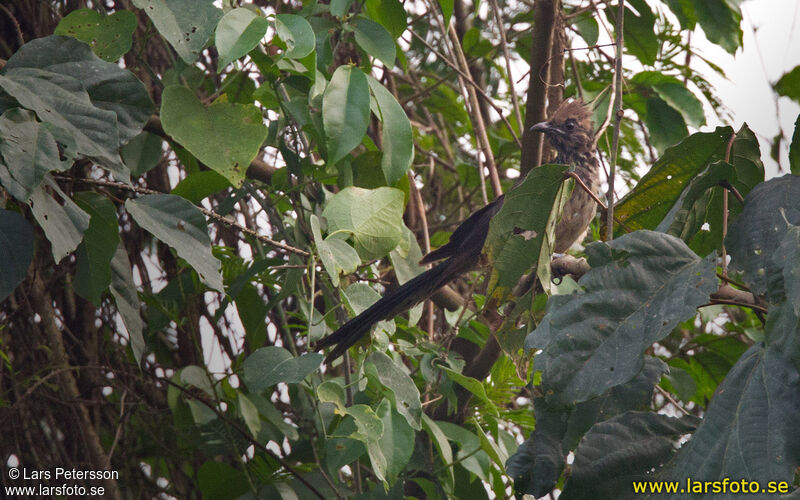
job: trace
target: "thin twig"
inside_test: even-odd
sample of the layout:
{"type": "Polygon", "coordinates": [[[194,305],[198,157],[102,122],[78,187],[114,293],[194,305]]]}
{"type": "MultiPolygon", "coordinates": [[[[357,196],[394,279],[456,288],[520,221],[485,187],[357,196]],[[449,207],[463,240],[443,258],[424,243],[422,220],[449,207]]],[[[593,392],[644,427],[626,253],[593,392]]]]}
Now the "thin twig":
{"type": "Polygon", "coordinates": [[[624,8],[624,0],[619,0],[616,28],[616,45],[614,99],[615,119],[608,182],[608,190],[607,195],[608,207],[606,213],[606,240],[609,241],[613,239],[614,224],[614,187],[620,130],[621,126],[621,120],[623,116],[622,107],[622,71],[624,8]]]}
{"type": "Polygon", "coordinates": [[[690,415],[690,413],[671,396],[672,395],[657,384],[655,387],[657,391],[680,411],[686,415],[690,415]]]}
{"type": "Polygon", "coordinates": [[[490,0],[491,5],[500,38],[501,49],[503,51],[509,85],[509,91],[511,96],[514,113],[520,132],[523,128],[523,122],[516,92],[513,85],[513,81],[511,63],[511,58],[508,50],[506,32],[501,16],[500,9],[496,0],[490,0]]]}
{"type": "MultiPolygon", "coordinates": [[[[722,251],[722,261],[721,265],[722,269],[722,275],[727,277],[727,254],[725,244],[725,239],[727,235],[728,223],[728,190],[723,188],[723,193],[722,236],[721,253],[722,251]]],[[[732,133],[727,143],[725,155],[725,162],[730,164],[730,158],[734,142],[736,138],[736,134],[732,133]]]]}

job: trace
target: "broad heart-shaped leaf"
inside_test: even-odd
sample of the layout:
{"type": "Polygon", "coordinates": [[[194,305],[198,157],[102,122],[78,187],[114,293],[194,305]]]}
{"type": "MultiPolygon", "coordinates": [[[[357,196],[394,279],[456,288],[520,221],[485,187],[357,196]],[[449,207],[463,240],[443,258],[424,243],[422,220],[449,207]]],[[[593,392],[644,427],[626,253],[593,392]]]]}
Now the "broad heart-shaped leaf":
{"type": "Polygon", "coordinates": [[[341,237],[352,235],[359,255],[366,260],[382,257],[392,250],[402,241],[402,217],[404,196],[401,190],[386,187],[370,190],[354,187],[348,187],[336,194],[326,205],[323,214],[328,223],[329,238],[336,232],[344,233],[341,237]]]}
{"type": "Polygon", "coordinates": [[[36,121],[34,113],[20,108],[13,108],[0,115],[0,182],[6,190],[19,201],[26,202],[30,197],[33,191],[43,180],[47,172],[65,170],[71,166],[71,162],[61,161],[59,147],[53,135],[47,127],[36,121]]]}
{"type": "Polygon", "coordinates": [[[590,399],[603,393],[608,389],[632,379],[642,368],[644,351],[667,334],[680,322],[694,314],[696,308],[706,302],[717,286],[713,259],[700,259],[680,239],[651,231],[637,231],[607,243],[593,243],[586,250],[591,270],[578,281],[582,289],[570,295],[550,297],[547,307],[547,313],[538,327],[526,339],[524,347],[544,349],[535,357],[536,369],[542,371],[542,386],[550,402],[557,406],[567,406],[590,399]]]}
{"type": "Polygon", "coordinates": [[[27,270],[33,258],[34,246],[34,236],[32,227],[23,216],[16,212],[0,209],[0,262],[3,262],[3,271],[0,275],[0,302],[10,295],[27,274],[27,270]]]}
{"type": "Polygon", "coordinates": [[[406,420],[413,429],[420,430],[422,409],[419,391],[410,376],[385,354],[380,352],[374,352],[366,359],[365,372],[378,380],[380,384],[389,389],[394,397],[394,405],[396,409],[406,420]]]}
{"type": "Polygon", "coordinates": [[[267,135],[267,129],[263,124],[261,113],[256,106],[219,102],[215,102],[206,108],[189,88],[177,86],[166,87],[162,94],[161,116],[164,130],[200,160],[212,169],[225,177],[235,186],[240,187],[243,182],[246,170],[257,154],[267,135]]]}
{"type": "Polygon", "coordinates": [[[243,366],[243,379],[249,390],[253,392],[260,392],[280,382],[291,383],[301,382],[307,375],[317,370],[322,361],[323,355],[316,353],[306,354],[295,358],[284,348],[276,346],[266,346],[258,349],[245,359],[243,366]]]}
{"type": "Polygon", "coordinates": [[[667,370],[666,365],[657,358],[647,357],[642,370],[629,382],[613,387],[601,396],[579,404],[571,408],[559,408],[551,406],[544,397],[534,398],[534,408],[536,420],[536,429],[506,463],[507,470],[515,482],[515,489],[519,492],[526,493],[539,497],[545,495],[555,487],[566,462],[566,455],[577,446],[578,442],[595,423],[605,421],[630,410],[644,410],[649,407],[654,387],[663,373],[667,370]]]}
{"type": "Polygon", "coordinates": [[[33,215],[39,223],[51,244],[51,248],[55,262],[60,262],[62,258],[77,248],[83,238],[83,234],[89,226],[90,216],[81,209],[68,197],[64,193],[52,179],[46,178],[44,183],[35,189],[29,201],[33,215]],[[61,200],[63,205],[57,201],[44,189],[46,183],[61,200]]]}
{"type": "Polygon", "coordinates": [[[213,5],[213,0],[133,0],[133,4],[147,13],[160,34],[170,43],[184,62],[190,65],[196,60],[208,41],[222,15],[222,11],[213,5]]]}
{"type": "Polygon", "coordinates": [[[111,262],[112,279],[110,289],[126,330],[133,354],[137,362],[141,364],[142,356],[145,350],[145,344],[143,336],[144,324],[140,313],[141,307],[140,302],[132,274],[130,262],[124,245],[120,243],[111,262]]]}
{"type": "Polygon", "coordinates": [[[166,194],[154,194],[127,200],[125,204],[126,210],[140,226],[177,251],[178,255],[189,263],[197,272],[203,282],[211,288],[224,293],[220,261],[212,255],[206,220],[202,213],[188,201],[178,196],[166,194]]]}
{"type": "Polygon", "coordinates": [[[757,186],[746,196],[744,210],[737,220],[731,225],[725,242],[731,256],[731,268],[744,272],[744,279],[754,294],[759,295],[766,294],[770,302],[779,302],[784,296],[783,266],[775,252],[781,244],[791,224],[795,226],[800,225],[800,177],[788,174],[783,177],[772,179],[757,186]]]}
{"type": "Polygon", "coordinates": [[[77,259],[77,269],[73,285],[76,293],[91,302],[96,306],[100,306],[102,294],[108,287],[112,279],[111,261],[115,253],[120,240],[116,209],[113,203],[106,197],[98,193],[90,191],[85,191],[74,194],[74,200],[80,208],[90,215],[90,223],[84,234],[84,240],[78,248],[76,253],[77,259]]]}
{"type": "Polygon", "coordinates": [[[693,3],[696,16],[699,23],[709,41],[718,45],[731,54],[735,54],[736,50],[742,45],[743,37],[741,26],[742,17],[738,3],[721,0],[694,0],[693,3]]]}
{"type": "Polygon", "coordinates": [[[396,52],[396,48],[394,40],[387,30],[379,24],[369,19],[362,17],[356,17],[349,22],[355,34],[356,43],[369,55],[379,60],[389,69],[394,67],[396,52]]]}
{"type": "Polygon", "coordinates": [[[642,71],[630,79],[630,83],[647,87],[654,91],[668,104],[680,112],[687,124],[697,127],[705,125],[705,117],[702,103],[679,79],[674,76],[654,71],[642,71]]]}
{"type": "Polygon", "coordinates": [[[588,432],[576,450],[571,473],[560,497],[566,500],[632,497],[632,480],[648,480],[651,469],[660,465],[675,453],[675,447],[683,435],[691,433],[698,426],[699,418],[692,416],[677,418],[646,411],[626,413],[596,425],[588,432]]]}
{"type": "Polygon", "coordinates": [[[328,163],[332,164],[336,163],[361,143],[369,122],[370,106],[370,100],[369,87],[366,76],[358,67],[343,65],[336,69],[323,95],[322,105],[323,125],[325,131],[328,163]]]}
{"type": "Polygon", "coordinates": [[[387,399],[382,399],[376,410],[376,414],[383,423],[383,433],[378,442],[380,448],[383,452],[386,462],[386,469],[385,473],[387,481],[391,486],[402,472],[412,455],[415,443],[415,435],[414,431],[405,419],[395,410],[387,399]]]}
{"type": "MultiPolygon", "coordinates": [[[[615,208],[615,215],[629,230],[646,229],[654,229],[661,221],[675,203],[686,184],[714,160],[722,158],[727,142],[734,130],[729,127],[723,127],[709,133],[695,133],[674,146],[666,149],[644,177],[639,182],[634,189],[621,199],[615,208]]],[[[614,235],[619,236],[623,231],[618,228],[614,235]]]]}
{"type": "Polygon", "coordinates": [[[278,36],[287,46],[287,50],[284,56],[293,59],[302,59],[307,56],[314,50],[316,41],[313,29],[307,20],[301,16],[293,14],[278,14],[276,17],[276,29],[278,36]]]}
{"type": "Polygon", "coordinates": [[[13,97],[24,107],[35,112],[41,121],[51,123],[69,132],[74,139],[79,153],[96,161],[110,170],[121,180],[126,181],[130,174],[118,154],[119,143],[116,114],[110,111],[103,110],[93,105],[88,95],[79,81],[71,77],[37,69],[21,68],[6,71],[5,75],[0,75],[0,88],[13,97]]]}
{"type": "MultiPolygon", "coordinates": [[[[800,376],[796,367],[776,348],[755,344],[744,354],[730,372],[716,392],[698,429],[659,476],[659,480],[685,481],[688,476],[695,481],[721,480],[725,478],[760,482],[763,488],[767,481],[786,481],[791,484],[795,469],[800,463],[800,434],[796,431],[800,425],[800,376]]],[[[669,496],[673,499],[697,497],[687,494],[669,496]]]]}
{"type": "Polygon", "coordinates": [[[552,253],[553,233],[557,217],[567,196],[563,173],[568,169],[564,165],[548,165],[533,168],[524,181],[506,194],[502,208],[491,220],[485,248],[493,267],[490,290],[495,286],[508,291],[515,285],[520,277],[535,265],[543,283],[549,283],[549,260],[552,253]]]}
{"type": "Polygon", "coordinates": [[[381,84],[371,76],[368,76],[369,87],[377,102],[382,123],[382,136],[383,155],[381,161],[381,167],[388,185],[394,185],[404,176],[411,165],[414,155],[413,135],[411,125],[406,113],[391,93],[381,84]]]}
{"type": "Polygon", "coordinates": [[[216,28],[215,43],[219,52],[218,71],[221,72],[228,64],[245,55],[257,45],[265,35],[269,24],[266,18],[259,16],[251,10],[246,8],[234,8],[226,13],[219,22],[216,28]]]}
{"type": "MultiPolygon", "coordinates": [[[[131,72],[120,68],[117,64],[104,61],[95,56],[88,45],[71,37],[51,36],[33,40],[22,47],[7,63],[6,70],[25,68],[35,68],[75,78],[82,84],[93,105],[100,109],[113,112],[116,116],[116,124],[71,121],[76,128],[88,130],[86,134],[98,144],[104,144],[103,137],[119,135],[119,143],[112,150],[115,161],[119,145],[125,144],[140,133],[153,111],[153,104],[145,87],[131,72]]],[[[34,109],[43,121],[48,121],[39,111],[34,109]]],[[[54,121],[55,124],[72,131],[74,136],[74,131],[54,121]]],[[[68,118],[72,114],[65,111],[64,115],[68,118]]],[[[92,156],[84,151],[79,151],[88,156],[92,156]]]]}
{"type": "Polygon", "coordinates": [[[57,35],[71,36],[89,45],[97,56],[106,61],[111,62],[116,61],[123,55],[129,51],[132,45],[132,37],[137,25],[137,20],[135,15],[132,11],[120,10],[106,17],[93,9],[78,9],[71,12],[60,21],[54,32],[57,35]]]}

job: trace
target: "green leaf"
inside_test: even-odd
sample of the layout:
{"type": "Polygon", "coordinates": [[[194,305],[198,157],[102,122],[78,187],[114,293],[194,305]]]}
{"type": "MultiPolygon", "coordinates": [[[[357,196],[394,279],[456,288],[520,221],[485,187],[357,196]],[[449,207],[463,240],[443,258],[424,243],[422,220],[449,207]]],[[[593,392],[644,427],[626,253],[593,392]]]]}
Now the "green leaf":
{"type": "Polygon", "coordinates": [[[401,3],[397,0],[366,0],[364,7],[370,18],[379,23],[391,33],[393,39],[400,37],[407,28],[407,15],[401,3]]]}
{"type": "Polygon", "coordinates": [[[461,426],[444,421],[440,421],[436,423],[449,440],[458,443],[458,449],[455,461],[461,464],[465,469],[474,474],[483,481],[490,482],[490,475],[489,471],[491,466],[489,458],[485,451],[481,450],[481,442],[477,435],[473,433],[461,426]]]}
{"type": "Polygon", "coordinates": [[[554,404],[565,406],[588,400],[603,393],[608,389],[631,380],[642,368],[644,351],[667,334],[680,322],[694,314],[696,308],[708,301],[709,296],[717,287],[713,260],[698,258],[681,240],[665,234],[648,231],[636,231],[607,243],[595,243],[587,247],[586,251],[591,270],[579,280],[582,291],[564,296],[552,296],[548,302],[546,315],[536,329],[526,338],[525,349],[543,349],[536,357],[536,368],[542,370],[542,388],[554,404]]]}
{"type": "Polygon", "coordinates": [[[444,25],[449,27],[450,20],[452,16],[454,9],[454,0],[438,0],[438,3],[442,12],[444,20],[444,25]]]}
{"type": "Polygon", "coordinates": [[[349,436],[352,438],[361,441],[366,445],[373,471],[378,479],[382,481],[386,481],[385,475],[388,464],[386,458],[380,445],[380,440],[384,433],[384,427],[383,422],[368,405],[361,404],[357,404],[347,408],[347,413],[354,418],[356,425],[356,431],[349,436]]]}
{"type": "Polygon", "coordinates": [[[173,188],[171,194],[183,197],[195,204],[199,204],[206,198],[227,188],[230,184],[227,179],[218,173],[212,170],[207,170],[203,171],[197,171],[190,173],[173,188]]]}
{"type": "Polygon", "coordinates": [[[495,465],[499,468],[501,472],[505,474],[505,462],[508,457],[501,451],[497,444],[490,440],[485,433],[476,419],[473,416],[472,422],[476,429],[476,434],[478,435],[481,445],[481,449],[491,458],[495,465]]]}
{"type": "Polygon", "coordinates": [[[353,2],[353,0],[331,0],[330,5],[330,11],[331,15],[339,18],[343,18],[347,14],[349,9],[353,2]]]}
{"type": "Polygon", "coordinates": [[[659,97],[651,97],[646,99],[646,112],[644,117],[644,122],[647,126],[651,143],[660,151],[664,151],[669,147],[679,143],[688,135],[688,129],[681,113],[659,97]]]}
{"type": "Polygon", "coordinates": [[[34,113],[20,108],[13,108],[0,115],[0,182],[17,200],[25,202],[29,199],[34,189],[39,186],[48,172],[65,170],[71,166],[71,162],[61,161],[59,148],[56,139],[47,127],[36,121],[34,113]]]}
{"type": "Polygon", "coordinates": [[[542,282],[549,283],[549,268],[554,238],[553,234],[558,214],[567,197],[563,174],[568,168],[562,165],[544,165],[531,170],[523,182],[507,193],[502,208],[491,220],[486,245],[486,251],[493,268],[489,290],[496,286],[509,291],[522,275],[535,265],[542,282]]]}
{"type": "MultiPolygon", "coordinates": [[[[246,397],[256,408],[260,415],[280,433],[279,439],[282,440],[284,436],[290,440],[295,441],[299,439],[297,428],[285,421],[284,416],[271,402],[268,398],[258,394],[250,393],[246,397]]],[[[274,441],[274,436],[267,439],[263,438],[271,433],[267,426],[261,425],[259,430],[258,439],[262,442],[266,442],[272,438],[274,441]]]]}
{"type": "Polygon", "coordinates": [[[132,177],[139,177],[153,168],[158,164],[163,153],[162,147],[163,143],[162,138],[154,134],[147,132],[142,132],[132,139],[120,149],[121,156],[125,164],[130,170],[132,177]]]}
{"type": "Polygon", "coordinates": [[[742,356],[716,392],[699,427],[658,479],[684,481],[687,476],[694,481],[720,480],[727,478],[765,483],[769,481],[786,481],[791,483],[800,460],[796,429],[800,426],[800,400],[796,397],[800,390],[800,376],[795,365],[790,362],[775,348],[765,348],[760,344],[755,344],[742,356]]]}
{"type": "Polygon", "coordinates": [[[225,463],[212,460],[210,460],[202,464],[197,472],[199,489],[202,493],[204,498],[212,498],[222,500],[233,500],[248,492],[248,479],[244,472],[225,463]]]}
{"type": "Polygon", "coordinates": [[[226,13],[217,24],[215,34],[215,43],[219,53],[218,72],[222,71],[227,65],[245,55],[258,45],[265,35],[269,24],[266,18],[258,16],[255,12],[246,8],[234,8],[226,13]]]}
{"type": "Polygon", "coordinates": [[[789,150],[789,154],[790,172],[795,175],[800,175],[800,113],[795,122],[795,127],[789,150]]]}
{"type": "Polygon", "coordinates": [[[33,259],[34,247],[34,235],[32,227],[23,216],[16,212],[0,209],[0,260],[3,264],[3,271],[0,275],[0,301],[8,297],[26,276],[28,268],[33,259]]]}
{"type": "Polygon", "coordinates": [[[184,87],[173,86],[165,88],[162,95],[161,119],[165,131],[194,155],[213,170],[227,178],[234,186],[241,187],[248,167],[257,154],[267,135],[267,129],[263,124],[261,112],[256,106],[218,102],[205,107],[192,91],[184,87]]]}
{"type": "Polygon", "coordinates": [[[380,384],[389,389],[393,396],[394,407],[407,421],[410,427],[416,430],[421,430],[421,420],[422,408],[419,391],[410,376],[385,354],[381,352],[374,352],[367,357],[365,364],[365,372],[378,380],[380,384]]]}
{"type": "Polygon", "coordinates": [[[258,349],[245,359],[243,366],[243,380],[250,391],[259,393],[280,382],[289,383],[298,383],[311,373],[317,370],[322,362],[323,356],[317,353],[306,354],[295,358],[286,349],[276,346],[267,346],[258,349]]]}
{"type": "Polygon", "coordinates": [[[68,254],[75,250],[83,239],[83,235],[89,225],[90,217],[82,210],[68,197],[61,190],[55,182],[48,178],[45,183],[34,190],[29,202],[33,214],[51,244],[51,248],[55,262],[59,262],[68,254]],[[61,203],[55,200],[44,188],[45,184],[51,188],[55,195],[61,199],[61,203]]]}
{"type": "Polygon", "coordinates": [[[189,65],[193,64],[206,45],[222,15],[222,11],[213,5],[213,0],[133,0],[133,4],[147,13],[158,31],[172,46],[184,62],[189,65]]]}
{"type": "Polygon", "coordinates": [[[120,10],[107,17],[91,9],[78,9],[71,12],[59,22],[54,32],[55,35],[71,36],[89,45],[97,56],[108,62],[114,62],[129,51],[132,45],[132,37],[137,25],[136,15],[132,11],[120,10]]]}
{"type": "Polygon", "coordinates": [[[637,85],[641,85],[652,88],[662,100],[681,113],[686,123],[695,127],[699,127],[705,124],[705,117],[701,101],[676,77],[659,72],[653,71],[642,71],[631,78],[630,82],[637,85]]]}
{"type": "Polygon", "coordinates": [[[442,365],[440,367],[448,376],[452,380],[466,389],[484,403],[493,416],[499,416],[499,413],[496,407],[487,394],[485,388],[481,382],[474,378],[466,376],[456,371],[442,365]]]}
{"type": "Polygon", "coordinates": [[[782,272],[787,301],[792,305],[795,315],[800,317],[800,226],[789,224],[780,245],[776,250],[773,256],[773,260],[777,266],[782,267],[782,272]]]}
{"type": "Polygon", "coordinates": [[[756,296],[766,294],[768,300],[775,304],[785,297],[783,273],[785,266],[775,259],[775,249],[779,248],[791,226],[800,225],[800,208],[797,202],[800,197],[800,177],[788,174],[782,177],[772,179],[757,186],[745,197],[744,210],[737,220],[730,226],[726,242],[731,258],[731,269],[743,271],[744,280],[756,296]]]}
{"type": "MultiPolygon", "coordinates": [[[[660,42],[654,31],[656,18],[645,0],[626,0],[624,11],[623,34],[625,51],[635,56],[645,65],[653,65],[657,58],[660,42]],[[636,9],[635,13],[628,5],[636,9]]],[[[605,10],[611,24],[616,27],[617,5],[605,10]]]]}
{"type": "Polygon", "coordinates": [[[246,394],[242,392],[238,392],[239,413],[244,421],[248,429],[253,436],[258,436],[261,429],[261,420],[259,412],[255,404],[250,400],[246,394]]]}
{"type": "Polygon", "coordinates": [[[381,159],[381,167],[388,185],[394,185],[405,176],[412,163],[414,156],[413,134],[410,122],[404,110],[394,97],[385,87],[372,77],[368,76],[369,86],[377,102],[383,127],[381,135],[382,139],[383,155],[381,159]]]}
{"type": "Polygon", "coordinates": [[[423,412],[422,415],[422,422],[423,426],[430,437],[439,453],[447,474],[446,489],[452,490],[454,483],[454,478],[452,449],[445,434],[443,433],[438,424],[423,412]]]}
{"type": "Polygon", "coordinates": [[[370,106],[370,95],[366,75],[357,67],[343,65],[336,69],[323,95],[322,113],[328,154],[327,159],[328,163],[332,164],[336,163],[361,143],[369,122],[370,106]]]}
{"type": "Polygon", "coordinates": [[[694,30],[697,22],[694,5],[694,0],[666,0],[666,3],[678,19],[679,22],[682,29],[687,30],[694,30]]]}
{"type": "Polygon", "coordinates": [[[346,275],[355,272],[358,266],[361,262],[357,252],[347,243],[341,239],[331,238],[324,240],[322,238],[319,225],[319,218],[315,215],[311,215],[310,222],[315,243],[319,257],[334,286],[339,286],[339,274],[342,273],[346,275]]]}
{"type": "Polygon", "coordinates": [[[316,39],[313,29],[306,19],[298,15],[290,14],[278,14],[276,17],[276,29],[278,37],[286,44],[287,48],[284,56],[291,59],[301,59],[307,56],[315,49],[316,39]]]}
{"type": "Polygon", "coordinates": [[[409,461],[414,450],[415,440],[415,435],[414,431],[405,419],[396,411],[392,407],[388,400],[383,399],[377,408],[376,413],[383,423],[383,433],[378,442],[378,446],[382,450],[386,460],[386,467],[385,474],[387,481],[391,486],[400,475],[409,461]]]}
{"type": "Polygon", "coordinates": [[[699,419],[693,416],[676,418],[650,412],[629,412],[596,425],[586,434],[577,449],[570,476],[563,490],[562,497],[568,499],[619,498],[631,491],[631,482],[636,480],[647,481],[652,468],[658,467],[673,455],[682,435],[690,433],[697,427],[699,419]]]}
{"type": "Polygon", "coordinates": [[[336,407],[335,412],[340,415],[345,415],[347,410],[345,403],[345,394],[344,389],[338,382],[331,380],[327,380],[319,385],[317,388],[317,398],[323,403],[333,403],[336,407]]]}
{"type": "Polygon", "coordinates": [[[79,207],[90,215],[90,223],[84,234],[84,238],[76,253],[77,261],[77,269],[73,285],[76,293],[99,307],[101,303],[102,294],[110,285],[112,278],[111,262],[115,254],[120,241],[116,207],[107,197],[95,192],[85,191],[74,194],[74,200],[79,207]]]}
{"type": "Polygon", "coordinates": [[[206,220],[202,213],[188,201],[178,196],[167,194],[155,194],[125,201],[125,208],[138,224],[158,239],[176,250],[179,256],[188,262],[197,272],[203,282],[211,288],[220,292],[224,292],[219,260],[212,255],[206,220]]]}
{"type": "Polygon", "coordinates": [[[586,11],[576,16],[574,22],[579,33],[586,43],[586,44],[591,46],[596,44],[599,36],[599,27],[592,11],[586,11]]]}
{"type": "Polygon", "coordinates": [[[120,243],[111,262],[112,279],[110,291],[114,298],[116,305],[128,334],[128,340],[137,363],[141,363],[142,357],[145,350],[145,345],[143,334],[145,326],[140,313],[141,306],[132,275],[131,266],[124,244],[120,243]]]}
{"type": "Polygon", "coordinates": [[[180,381],[185,384],[190,385],[203,391],[209,396],[215,397],[215,390],[210,379],[207,371],[199,366],[195,365],[189,365],[180,370],[180,381]]]}
{"type": "Polygon", "coordinates": [[[615,215],[629,230],[646,229],[655,229],[682,193],[685,185],[715,159],[720,159],[724,153],[727,142],[733,131],[729,126],[707,133],[695,133],[671,148],[667,148],[635,188],[620,200],[615,208],[615,215]]]}
{"type": "Polygon", "coordinates": [[[720,46],[731,54],[735,54],[736,50],[742,45],[743,33],[740,25],[742,18],[737,2],[722,0],[693,0],[694,10],[698,21],[709,41],[720,46]]]}
{"type": "Polygon", "coordinates": [[[775,83],[774,88],[778,94],[789,98],[797,102],[800,102],[800,65],[794,68],[790,71],[781,76],[781,78],[775,83]]]}
{"type": "Polygon", "coordinates": [[[373,190],[351,187],[339,191],[326,205],[322,215],[328,220],[329,239],[333,233],[342,232],[343,236],[352,235],[357,252],[366,260],[382,257],[395,248],[402,241],[402,217],[404,196],[401,190],[384,187],[373,190]]]}
{"type": "Polygon", "coordinates": [[[378,59],[389,69],[394,68],[396,53],[395,43],[390,33],[381,25],[369,19],[362,17],[356,17],[349,22],[354,32],[356,42],[367,54],[378,59]]]}

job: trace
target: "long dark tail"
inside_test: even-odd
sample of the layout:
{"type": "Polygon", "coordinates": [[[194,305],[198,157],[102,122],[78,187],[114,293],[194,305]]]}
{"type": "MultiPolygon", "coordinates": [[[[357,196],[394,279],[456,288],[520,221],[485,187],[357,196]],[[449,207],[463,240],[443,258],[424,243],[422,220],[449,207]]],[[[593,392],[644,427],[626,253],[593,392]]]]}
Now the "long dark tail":
{"type": "Polygon", "coordinates": [[[330,346],[336,346],[326,357],[325,362],[329,363],[344,354],[346,350],[357,342],[361,337],[369,332],[373,324],[381,320],[391,318],[412,307],[427,298],[457,275],[464,271],[455,259],[450,259],[421,274],[399,287],[387,293],[379,300],[360,314],[346,323],[333,333],[317,342],[314,347],[318,350],[330,346]]]}

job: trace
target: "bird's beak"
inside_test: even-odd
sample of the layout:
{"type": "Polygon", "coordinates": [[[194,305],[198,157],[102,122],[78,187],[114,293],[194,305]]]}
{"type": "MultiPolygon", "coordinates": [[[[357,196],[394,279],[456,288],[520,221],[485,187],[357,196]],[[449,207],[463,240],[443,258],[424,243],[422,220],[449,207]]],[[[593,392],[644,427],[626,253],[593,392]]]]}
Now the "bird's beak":
{"type": "Polygon", "coordinates": [[[545,121],[544,122],[540,122],[532,126],[530,130],[532,131],[536,131],[546,133],[553,132],[554,128],[549,122],[545,121]]]}

